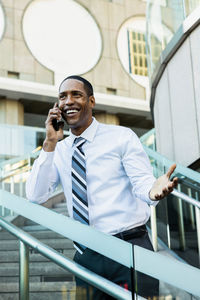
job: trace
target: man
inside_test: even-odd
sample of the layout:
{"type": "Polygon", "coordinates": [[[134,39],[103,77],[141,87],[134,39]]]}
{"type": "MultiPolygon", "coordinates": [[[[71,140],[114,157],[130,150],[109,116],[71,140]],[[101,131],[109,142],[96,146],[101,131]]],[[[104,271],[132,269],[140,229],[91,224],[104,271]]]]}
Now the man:
{"type": "MultiPolygon", "coordinates": [[[[168,195],[177,184],[177,177],[170,181],[170,177],[176,166],[172,165],[167,173],[155,180],[149,161],[138,138],[130,129],[120,126],[100,124],[92,116],[92,111],[95,105],[95,100],[91,84],[83,78],[78,76],[70,76],[61,83],[59,90],[59,100],[49,112],[46,122],[46,136],[40,156],[35,162],[30,176],[27,182],[27,196],[30,201],[41,203],[45,202],[49,197],[59,182],[61,182],[67,201],[68,209],[70,216],[99,230],[145,248],[153,250],[145,226],[150,214],[149,205],[156,205],[157,201],[168,195]],[[62,125],[57,132],[53,125],[55,118],[58,122],[62,116],[71,129],[70,136],[59,142],[63,137],[62,125]]],[[[75,244],[78,250],[75,255],[74,260],[82,265],[122,286],[131,290],[131,277],[128,269],[109,259],[81,245],[75,244]]],[[[152,297],[158,294],[158,282],[145,275],[139,274],[138,290],[140,295],[146,297],[152,297]]],[[[92,299],[112,299],[100,291],[92,288],[92,299]]],[[[82,280],[76,279],[77,286],[89,288],[82,280]]]]}

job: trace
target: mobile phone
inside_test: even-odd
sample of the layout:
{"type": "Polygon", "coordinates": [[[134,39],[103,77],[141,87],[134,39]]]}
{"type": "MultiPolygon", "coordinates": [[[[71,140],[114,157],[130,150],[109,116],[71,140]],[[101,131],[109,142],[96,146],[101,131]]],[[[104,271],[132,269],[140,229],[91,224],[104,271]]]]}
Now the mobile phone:
{"type": "Polygon", "coordinates": [[[57,131],[61,128],[59,127],[63,127],[64,125],[64,121],[63,120],[59,120],[59,122],[57,119],[53,119],[52,122],[52,124],[55,130],[57,131]]]}
{"type": "MultiPolygon", "coordinates": [[[[53,119],[52,122],[52,124],[55,130],[58,131],[60,127],[64,127],[64,121],[62,119],[58,121],[57,119],[53,119]]],[[[59,106],[58,102],[57,104],[57,108],[59,106]]],[[[61,115],[62,117],[62,112],[61,115]]]]}

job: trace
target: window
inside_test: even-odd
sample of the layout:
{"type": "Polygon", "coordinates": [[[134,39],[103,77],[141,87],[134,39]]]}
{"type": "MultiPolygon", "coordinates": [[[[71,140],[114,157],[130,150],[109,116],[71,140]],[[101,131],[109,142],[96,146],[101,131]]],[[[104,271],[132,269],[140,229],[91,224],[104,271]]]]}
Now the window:
{"type": "Polygon", "coordinates": [[[145,39],[146,25],[146,21],[145,16],[135,16],[125,21],[122,25],[119,31],[117,41],[118,54],[123,67],[132,79],[136,82],[142,86],[147,90],[147,95],[149,92],[149,79],[147,75],[147,61],[145,39]]]}
{"type": "Polygon", "coordinates": [[[128,41],[129,61],[129,72],[134,75],[148,76],[147,75],[147,61],[146,57],[145,38],[145,34],[140,32],[134,31],[132,29],[128,29],[127,31],[128,37],[128,41]]]}

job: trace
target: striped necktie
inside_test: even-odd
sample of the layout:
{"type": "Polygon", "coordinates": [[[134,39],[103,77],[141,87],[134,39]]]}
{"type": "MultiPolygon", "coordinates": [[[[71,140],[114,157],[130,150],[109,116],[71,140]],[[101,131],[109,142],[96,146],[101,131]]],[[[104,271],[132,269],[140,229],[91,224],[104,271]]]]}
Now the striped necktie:
{"type": "MultiPolygon", "coordinates": [[[[72,173],[71,171],[72,179],[72,198],[73,214],[73,218],[76,220],[80,221],[80,222],[88,225],[89,223],[88,203],[87,196],[86,174],[86,168],[85,155],[82,149],[83,144],[87,141],[81,137],[74,139],[75,149],[72,158],[72,173]]],[[[77,249],[82,252],[86,247],[75,242],[74,243],[77,249]]]]}

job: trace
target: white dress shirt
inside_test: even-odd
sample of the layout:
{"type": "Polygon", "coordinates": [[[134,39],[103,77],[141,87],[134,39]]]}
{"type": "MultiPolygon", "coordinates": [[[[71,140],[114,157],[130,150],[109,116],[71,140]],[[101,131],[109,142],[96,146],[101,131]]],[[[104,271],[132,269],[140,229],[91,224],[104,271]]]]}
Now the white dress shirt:
{"type": "MultiPolygon", "coordinates": [[[[99,124],[94,117],[93,122],[81,135],[86,141],[82,148],[85,154],[86,164],[87,191],[89,211],[89,219],[90,225],[105,233],[114,234],[145,224],[149,218],[150,214],[150,209],[149,205],[156,205],[158,201],[151,201],[148,194],[155,180],[149,160],[138,138],[132,130],[124,127],[112,125],[99,124]]],[[[32,170],[27,182],[26,187],[27,198],[32,202],[41,203],[45,202],[51,195],[59,183],[62,185],[67,202],[69,214],[72,218],[72,195],[71,166],[72,156],[74,149],[73,143],[76,136],[71,133],[71,135],[58,143],[54,152],[46,152],[42,150],[38,158],[34,163],[32,170]]]]}

